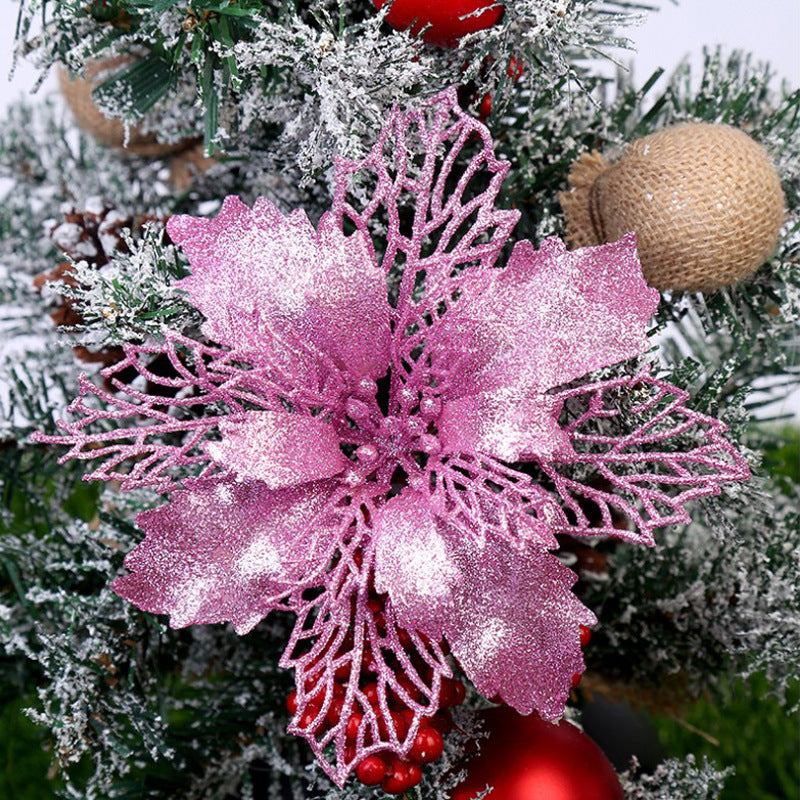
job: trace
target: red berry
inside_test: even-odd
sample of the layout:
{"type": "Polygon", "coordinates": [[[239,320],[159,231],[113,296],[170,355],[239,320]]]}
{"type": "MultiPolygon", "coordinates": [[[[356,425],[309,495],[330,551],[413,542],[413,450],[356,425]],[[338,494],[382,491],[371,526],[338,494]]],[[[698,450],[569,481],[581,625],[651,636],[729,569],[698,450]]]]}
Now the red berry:
{"type": "Polygon", "coordinates": [[[358,711],[354,711],[351,715],[347,723],[345,731],[345,736],[348,741],[355,741],[363,719],[363,714],[358,711]]]}
{"type": "Polygon", "coordinates": [[[464,699],[466,693],[463,684],[454,679],[442,678],[439,699],[439,703],[441,707],[452,707],[460,704],[464,699]]]}
{"type": "Polygon", "coordinates": [[[582,648],[587,646],[591,639],[592,634],[590,628],[584,625],[580,625],[580,644],[582,648]]]}
{"type": "Polygon", "coordinates": [[[389,767],[389,772],[381,784],[384,791],[390,794],[401,794],[419,783],[422,776],[421,770],[418,765],[412,763],[401,759],[394,759],[389,767]]]}
{"type": "Polygon", "coordinates": [[[444,744],[442,735],[435,729],[429,726],[424,726],[419,729],[409,754],[409,758],[418,763],[429,763],[436,760],[442,755],[444,744]]]}
{"type": "Polygon", "coordinates": [[[407,769],[408,779],[410,784],[408,788],[412,788],[421,782],[422,778],[422,770],[417,764],[409,763],[407,769]]]}
{"type": "Polygon", "coordinates": [[[454,698],[454,694],[451,687],[449,679],[446,678],[442,678],[440,686],[439,697],[439,707],[444,708],[451,706],[454,698]]]}
{"type": "MultiPolygon", "coordinates": [[[[411,679],[411,678],[404,674],[401,674],[397,677],[397,681],[400,687],[412,701],[419,702],[422,697],[421,691],[411,679]]],[[[396,692],[394,692],[395,697],[397,697],[399,703],[404,706],[406,705],[396,692]]]]}
{"type": "Polygon", "coordinates": [[[297,700],[297,693],[294,689],[288,696],[286,700],[286,707],[290,714],[295,715],[298,707],[297,700]]]}
{"type": "Polygon", "coordinates": [[[410,709],[406,709],[400,712],[406,724],[406,728],[410,729],[413,724],[415,715],[414,711],[410,709]]]}
{"type": "Polygon", "coordinates": [[[479,117],[483,122],[491,116],[493,108],[493,101],[490,93],[486,93],[481,102],[478,111],[479,117]]]}
{"type": "Polygon", "coordinates": [[[442,734],[444,735],[450,732],[454,726],[452,716],[448,710],[440,710],[430,718],[430,726],[434,728],[442,734]]]}
{"type": "Polygon", "coordinates": [[[379,695],[377,683],[369,683],[361,690],[367,700],[373,708],[377,708],[379,705],[379,695]]]}
{"type": "Polygon", "coordinates": [[[582,673],[575,673],[572,678],[571,684],[572,688],[576,688],[580,683],[582,678],[582,673]]]}
{"type": "Polygon", "coordinates": [[[337,725],[340,721],[344,704],[344,700],[338,698],[333,700],[328,710],[326,717],[327,721],[333,726],[337,725]]]}
{"type": "Polygon", "coordinates": [[[386,777],[387,771],[387,764],[378,756],[373,755],[367,757],[360,762],[356,769],[356,778],[363,784],[369,786],[378,785],[386,777]]]}
{"type": "MultiPolygon", "coordinates": [[[[402,714],[395,712],[390,712],[390,719],[394,730],[398,739],[402,741],[408,730],[407,724],[402,714]]],[[[378,718],[378,727],[380,735],[383,739],[389,738],[389,731],[387,723],[382,713],[378,718]]]]}
{"type": "Polygon", "coordinates": [[[384,610],[385,604],[379,600],[371,597],[367,602],[367,606],[373,615],[378,633],[382,636],[385,634],[386,628],[384,610]]]}
{"type": "Polygon", "coordinates": [[[345,680],[349,678],[351,669],[351,666],[349,662],[345,662],[336,668],[334,672],[334,676],[336,680],[345,680]]]}
{"type": "Polygon", "coordinates": [[[511,78],[516,81],[519,80],[523,73],[523,62],[515,57],[511,56],[507,72],[509,78],[511,78]]]}
{"type": "MultiPolygon", "coordinates": [[[[303,729],[307,729],[311,727],[313,723],[317,720],[320,710],[319,706],[309,704],[306,707],[298,722],[298,726],[303,729]]],[[[324,717],[322,719],[324,722],[324,717]]]]}
{"type": "Polygon", "coordinates": [[[367,646],[362,650],[362,670],[367,673],[375,674],[379,672],[378,664],[371,648],[367,646]]]}

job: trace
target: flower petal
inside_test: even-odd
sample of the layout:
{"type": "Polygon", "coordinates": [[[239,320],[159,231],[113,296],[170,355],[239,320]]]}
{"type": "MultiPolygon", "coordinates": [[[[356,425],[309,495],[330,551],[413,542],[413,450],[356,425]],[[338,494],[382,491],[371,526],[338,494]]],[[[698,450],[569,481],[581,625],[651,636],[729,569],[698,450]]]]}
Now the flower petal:
{"type": "Polygon", "coordinates": [[[231,621],[239,634],[249,631],[279,604],[276,598],[296,587],[296,582],[313,577],[326,565],[328,540],[334,530],[324,512],[335,488],[331,482],[320,482],[274,492],[261,483],[221,480],[198,483],[195,488],[173,492],[169,503],[138,515],[137,522],[148,535],[127,557],[124,564],[133,572],[114,581],[112,587],[118,594],[148,612],[170,615],[172,627],[231,621]]]}
{"type": "Polygon", "coordinates": [[[509,462],[528,460],[545,454],[563,461],[569,461],[572,448],[569,439],[559,426],[558,420],[562,404],[557,399],[544,395],[518,398],[504,386],[494,393],[486,391],[452,400],[444,404],[439,421],[439,437],[443,447],[447,452],[474,453],[483,452],[509,462]]]}
{"type": "Polygon", "coordinates": [[[313,480],[331,477],[342,471],[350,463],[339,447],[339,440],[331,425],[317,418],[282,412],[263,411],[250,413],[240,420],[223,420],[219,425],[223,441],[206,444],[206,450],[214,460],[232,469],[241,477],[262,481],[271,489],[280,489],[313,480]]]}
{"type": "Polygon", "coordinates": [[[646,325],[657,305],[659,293],[645,285],[635,248],[635,237],[632,233],[616,243],[569,252],[559,239],[548,239],[537,252],[529,241],[517,244],[506,269],[498,272],[487,288],[481,275],[462,283],[463,298],[449,310],[431,345],[432,359],[446,373],[448,364],[456,364],[464,378],[451,383],[444,405],[460,404],[445,412],[450,450],[473,449],[510,461],[546,456],[563,458],[570,450],[567,439],[555,427],[559,405],[543,397],[547,391],[597,369],[637,355],[647,349],[646,325]],[[467,414],[460,428],[452,423],[466,407],[467,414]]]}
{"type": "Polygon", "coordinates": [[[485,697],[498,696],[525,715],[535,710],[547,719],[561,716],[574,674],[584,671],[580,641],[580,625],[593,625],[597,620],[570,591],[576,575],[550,554],[529,542],[519,541],[516,547],[507,541],[493,538],[481,545],[437,517],[423,496],[411,492],[394,498],[381,513],[376,532],[375,586],[390,596],[399,624],[438,639],[443,634],[468,677],[485,697]]]}
{"type": "Polygon", "coordinates": [[[426,639],[413,631],[400,630],[390,603],[381,610],[375,608],[365,579],[369,570],[348,561],[345,554],[336,567],[337,590],[324,592],[300,611],[280,666],[295,669],[297,711],[287,730],[306,739],[325,772],[340,786],[363,759],[371,754],[392,752],[400,756],[407,754],[421,725],[438,709],[442,677],[451,675],[452,671],[440,644],[426,639]],[[398,715],[397,708],[404,708],[404,723],[399,729],[391,718],[398,715]],[[329,712],[335,702],[339,707],[331,719],[329,712]]]}
{"type": "Polygon", "coordinates": [[[517,243],[506,270],[501,273],[489,306],[494,311],[498,334],[505,335],[504,346],[512,346],[513,352],[497,361],[523,370],[522,383],[543,391],[558,386],[602,367],[617,363],[646,351],[650,345],[647,335],[647,325],[659,302],[659,293],[645,284],[637,254],[635,234],[628,234],[615,243],[568,252],[564,243],[555,237],[546,240],[538,252],[529,241],[517,243]]]}
{"type": "Polygon", "coordinates": [[[580,639],[580,625],[590,626],[596,623],[594,615],[580,603],[570,589],[577,577],[550,553],[528,546],[518,551],[504,541],[489,541],[482,550],[475,549],[469,542],[462,540],[453,544],[466,580],[459,586],[455,602],[455,614],[446,621],[446,637],[454,655],[478,690],[487,697],[499,696],[523,715],[535,711],[548,720],[562,716],[574,674],[584,670],[580,639]]]}
{"type": "Polygon", "coordinates": [[[401,627],[420,630],[437,640],[443,635],[442,625],[445,618],[454,613],[455,590],[464,579],[459,565],[438,529],[433,510],[423,495],[407,491],[390,500],[382,510],[375,525],[375,584],[377,592],[389,594],[401,627]]]}
{"type": "Polygon", "coordinates": [[[727,427],[720,421],[691,409],[688,392],[646,373],[590,383],[558,392],[558,399],[569,404],[570,420],[563,428],[574,448],[570,462],[544,459],[538,464],[551,483],[566,512],[554,525],[555,531],[576,536],[610,536],[650,545],[655,544],[654,529],[668,525],[687,524],[692,520],[686,505],[695,498],[719,494],[723,482],[748,480],[750,472],[746,459],[724,436],[727,427]]]}
{"type": "Polygon", "coordinates": [[[384,276],[373,260],[362,233],[346,236],[325,217],[316,231],[301,210],[285,216],[268,200],[261,197],[251,209],[235,197],[227,197],[216,219],[175,216],[167,223],[170,236],[188,254],[194,273],[177,284],[188,293],[190,300],[207,318],[203,331],[211,339],[235,349],[256,364],[273,363],[301,380],[313,377],[315,356],[312,350],[302,352],[310,345],[340,367],[360,377],[379,377],[387,370],[389,355],[390,313],[384,276]]]}

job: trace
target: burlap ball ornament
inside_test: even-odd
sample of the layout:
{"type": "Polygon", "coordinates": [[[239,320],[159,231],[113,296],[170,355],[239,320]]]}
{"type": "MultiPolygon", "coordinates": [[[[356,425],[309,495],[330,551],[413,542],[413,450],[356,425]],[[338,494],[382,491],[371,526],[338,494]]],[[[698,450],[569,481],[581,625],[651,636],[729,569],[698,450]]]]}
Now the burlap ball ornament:
{"type": "Polygon", "coordinates": [[[773,253],[784,217],[784,198],[777,172],[764,149],[742,131],[723,124],[688,123],[671,127],[632,142],[617,161],[611,165],[596,151],[581,157],[574,165],[568,179],[572,189],[559,197],[566,218],[569,244],[576,247],[612,242],[635,230],[644,274],[649,284],[660,289],[710,292],[736,283],[753,274],[773,253]]]}
{"type": "Polygon", "coordinates": [[[92,96],[92,91],[110,78],[115,72],[128,64],[134,59],[130,56],[123,55],[105,59],[99,59],[86,65],[85,78],[73,78],[66,69],[61,68],[58,75],[61,92],[76,121],[81,128],[102,144],[124,150],[134,155],[156,157],[176,152],[187,147],[187,140],[169,144],[158,142],[153,134],[143,134],[137,126],[131,125],[126,145],[124,123],[119,119],[107,118],[96,105],[92,96]]]}

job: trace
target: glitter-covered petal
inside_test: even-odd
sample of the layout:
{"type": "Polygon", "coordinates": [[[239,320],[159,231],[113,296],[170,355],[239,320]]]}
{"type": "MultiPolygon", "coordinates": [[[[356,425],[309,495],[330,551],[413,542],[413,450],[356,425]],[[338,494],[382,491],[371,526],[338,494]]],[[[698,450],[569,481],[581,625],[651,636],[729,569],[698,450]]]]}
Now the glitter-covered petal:
{"type": "MultiPolygon", "coordinates": [[[[560,239],[547,239],[538,252],[528,241],[516,245],[506,270],[497,272],[488,286],[479,277],[462,283],[463,296],[449,311],[428,346],[434,365],[446,374],[448,364],[458,364],[462,378],[450,384],[444,404],[456,402],[459,406],[445,416],[457,417],[466,401],[468,408],[461,427],[466,446],[508,461],[557,456],[564,458],[570,447],[553,422],[559,408],[543,396],[547,391],[597,369],[642,353],[649,345],[645,328],[658,303],[658,293],[645,284],[635,248],[635,235],[628,235],[616,243],[568,252],[560,239]]],[[[450,449],[458,449],[459,428],[450,425],[450,449]]]]}
{"type": "Polygon", "coordinates": [[[474,395],[456,398],[445,403],[439,421],[440,439],[445,451],[464,453],[487,453],[509,462],[527,460],[545,455],[567,461],[572,450],[570,442],[557,422],[562,405],[557,399],[544,395],[520,397],[505,385],[493,393],[485,391],[474,395]]]}
{"type": "Polygon", "coordinates": [[[404,492],[388,502],[379,515],[374,536],[375,544],[375,585],[378,592],[389,594],[398,617],[398,621],[403,627],[422,630],[428,635],[439,639],[443,634],[442,622],[454,613],[455,589],[464,580],[459,563],[438,529],[434,513],[425,496],[411,492],[404,492]]]}
{"type": "Polygon", "coordinates": [[[382,512],[375,534],[375,589],[388,592],[400,624],[437,639],[443,634],[468,677],[485,697],[498,696],[525,715],[533,710],[550,720],[561,716],[574,674],[584,669],[579,639],[579,625],[592,625],[597,620],[570,591],[576,575],[533,542],[518,540],[514,543],[493,537],[480,544],[437,517],[423,495],[407,491],[392,500],[382,512]]]}
{"type": "Polygon", "coordinates": [[[524,715],[536,711],[547,720],[562,716],[573,676],[584,671],[580,639],[580,625],[592,626],[597,620],[580,602],[570,590],[576,576],[551,554],[529,545],[519,550],[502,541],[489,541],[482,550],[463,540],[451,539],[451,546],[456,553],[464,578],[457,590],[453,603],[455,612],[446,622],[446,637],[454,655],[469,678],[485,697],[499,697],[524,715]]]}
{"type": "Polygon", "coordinates": [[[206,447],[209,454],[214,460],[245,478],[263,481],[270,489],[278,489],[313,480],[331,477],[341,472],[350,462],[341,451],[336,433],[329,424],[316,418],[283,412],[262,411],[248,413],[240,420],[226,420],[219,423],[222,441],[209,443],[206,447]]]}
{"type": "Polygon", "coordinates": [[[636,249],[636,234],[628,234],[615,243],[569,251],[560,239],[547,239],[538,251],[527,241],[517,243],[507,266],[496,283],[497,294],[488,303],[501,313],[496,317],[487,309],[498,335],[505,331],[504,346],[510,344],[517,336],[522,337],[508,363],[523,368],[523,384],[547,390],[601,368],[640,354],[648,349],[647,326],[659,303],[659,293],[645,283],[636,249]]]}
{"type": "Polygon", "coordinates": [[[359,233],[347,237],[325,217],[316,231],[301,210],[285,216],[264,197],[251,209],[235,197],[228,197],[216,219],[173,216],[168,223],[169,235],[187,253],[194,273],[177,284],[187,292],[190,300],[206,317],[204,332],[209,338],[234,349],[255,364],[271,363],[291,374],[303,384],[315,379],[319,359],[329,359],[333,364],[357,376],[379,377],[387,370],[389,355],[389,314],[384,276],[369,252],[365,238],[359,233]]]}
{"type": "Polygon", "coordinates": [[[194,488],[173,492],[169,503],[138,515],[137,522],[148,536],[126,557],[125,564],[131,572],[112,583],[116,593],[148,612],[170,615],[170,624],[175,628],[202,623],[232,622],[238,633],[246,633],[268,614],[300,582],[313,581],[325,565],[334,531],[325,511],[335,491],[331,482],[307,484],[299,488],[270,491],[262,482],[221,480],[198,483],[194,488]]]}

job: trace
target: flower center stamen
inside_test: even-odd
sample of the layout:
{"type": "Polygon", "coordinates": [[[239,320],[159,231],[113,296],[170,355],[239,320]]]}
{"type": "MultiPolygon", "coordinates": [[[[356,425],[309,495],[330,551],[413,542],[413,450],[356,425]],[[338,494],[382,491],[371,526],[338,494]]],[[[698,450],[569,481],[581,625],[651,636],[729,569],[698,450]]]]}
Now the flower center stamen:
{"type": "Polygon", "coordinates": [[[348,446],[348,454],[360,465],[357,469],[365,475],[372,472],[383,464],[400,466],[407,470],[415,464],[421,469],[429,457],[438,455],[442,448],[436,425],[441,409],[441,400],[437,397],[422,393],[407,386],[400,389],[399,402],[394,414],[384,414],[374,394],[369,396],[366,391],[374,391],[375,383],[370,381],[370,386],[357,386],[345,401],[346,428],[342,432],[342,441],[354,443],[348,446]]]}

